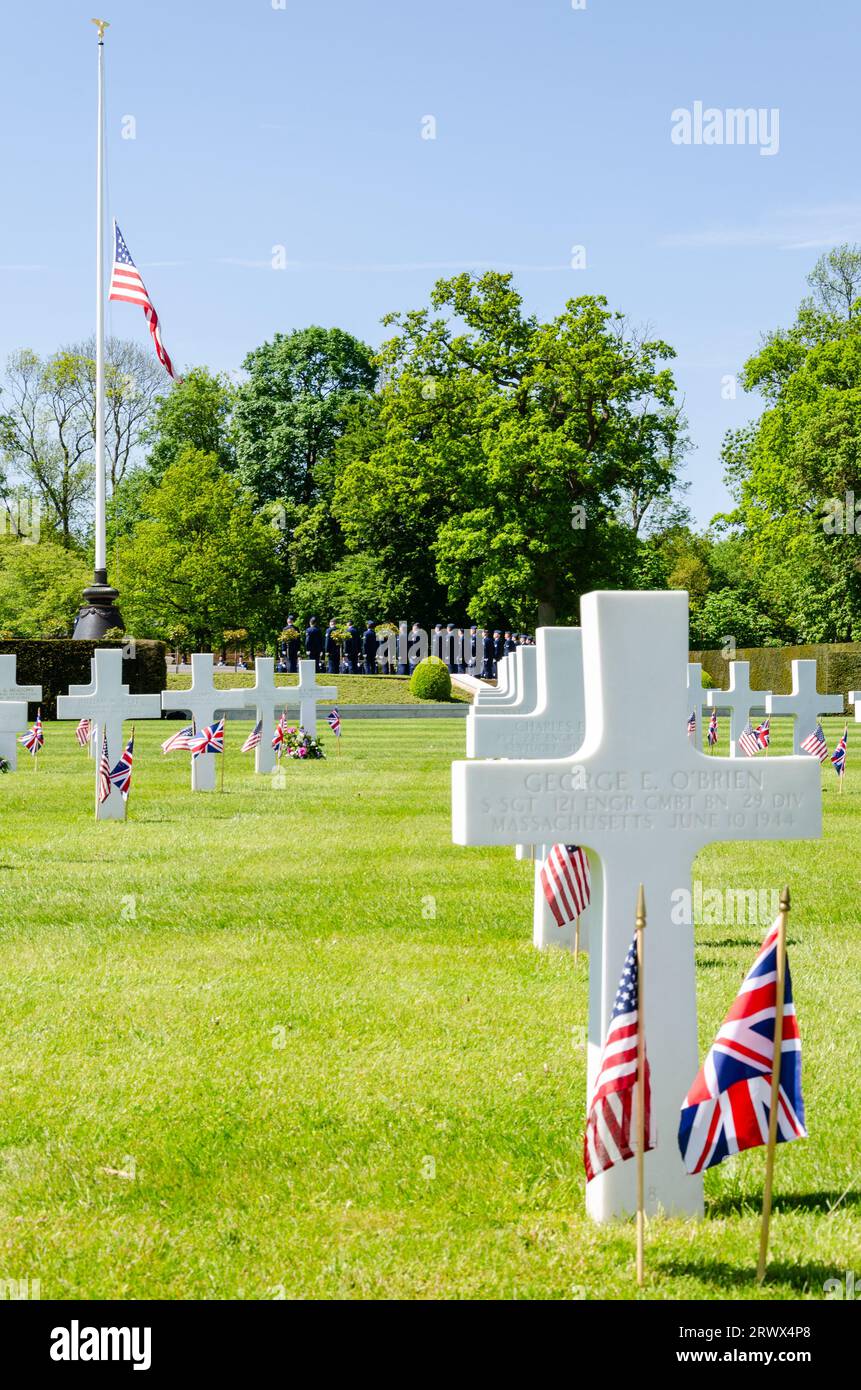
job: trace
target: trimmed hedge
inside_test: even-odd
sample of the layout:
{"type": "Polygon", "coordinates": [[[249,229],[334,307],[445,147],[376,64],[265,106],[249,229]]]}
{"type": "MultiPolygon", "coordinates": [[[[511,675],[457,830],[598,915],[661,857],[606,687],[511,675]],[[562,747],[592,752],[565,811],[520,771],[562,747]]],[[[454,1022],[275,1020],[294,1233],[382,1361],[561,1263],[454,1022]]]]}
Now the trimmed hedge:
{"type": "Polygon", "coordinates": [[[418,663],[410,679],[410,690],[418,698],[431,701],[446,702],[451,700],[452,690],[451,676],[445,663],[438,656],[430,656],[418,663]]]}
{"type": "MultiPolygon", "coordinates": [[[[791,691],[791,660],[796,659],[813,659],[817,661],[818,688],[821,693],[846,695],[849,691],[861,689],[861,643],[844,643],[737,649],[736,659],[750,662],[750,688],[784,694],[791,691]]],[[[717,688],[727,689],[730,663],[719,651],[690,651],[689,660],[700,662],[717,688]]]]}
{"type": "MultiPolygon", "coordinates": [[[[118,641],[94,641],[63,639],[11,639],[0,641],[0,654],[13,654],[17,657],[16,676],[18,685],[34,684],[42,686],[43,696],[41,706],[43,718],[56,718],[56,696],[67,693],[70,684],[87,684],[91,678],[91,659],[97,647],[123,648],[125,643],[118,641]]],[[[134,657],[130,655],[123,661],[123,678],[132,693],[158,693],[167,688],[166,644],[159,641],[134,639],[134,657]]],[[[32,702],[28,709],[34,715],[38,705],[32,702]]]]}

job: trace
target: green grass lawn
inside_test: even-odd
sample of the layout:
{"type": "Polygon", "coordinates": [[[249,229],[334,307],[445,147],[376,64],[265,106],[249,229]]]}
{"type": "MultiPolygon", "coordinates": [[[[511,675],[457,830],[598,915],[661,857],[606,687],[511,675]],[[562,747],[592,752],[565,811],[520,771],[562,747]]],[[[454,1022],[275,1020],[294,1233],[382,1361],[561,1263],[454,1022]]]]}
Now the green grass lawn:
{"type": "MultiPolygon", "coordinates": [[[[420,705],[429,703],[411,694],[408,676],[329,675],[322,673],[316,678],[320,686],[333,686],[337,691],[337,702],[345,704],[405,704],[420,705]]],[[[252,687],[255,679],[253,672],[223,670],[214,672],[214,686],[219,689],[252,687]]],[[[192,675],[188,674],[168,674],[168,689],[190,689],[192,675]]],[[[298,676],[285,674],[275,676],[276,686],[288,686],[297,684],[298,676]]],[[[472,698],[466,691],[452,686],[452,701],[470,703],[472,698]]]]}
{"type": "MultiPolygon", "coordinates": [[[[229,724],[225,794],[190,794],[187,754],[159,755],[165,725],[139,724],[129,821],[93,823],[93,766],[74,743],[73,725],[49,724],[37,773],[24,753],[19,773],[4,778],[0,879],[6,904],[0,936],[0,1279],[40,1279],[42,1298],[502,1297],[571,1299],[632,1297],[633,1228],[593,1226],[584,1216],[583,1134],[588,961],[531,947],[531,869],[506,849],[466,849],[450,844],[449,765],[465,745],[460,721],[345,722],[341,757],[286,768],[286,788],[256,777],[238,747],[247,726],[229,724]]],[[[859,859],[861,763],[851,743],[845,795],[826,766],[823,842],[718,847],[702,856],[696,870],[706,887],[793,887],[790,950],[802,1038],[809,1139],[778,1150],[770,1282],[759,1292],[754,1279],[764,1151],[749,1152],[706,1175],[707,1218],[700,1224],[658,1219],[649,1223],[645,1298],[823,1298],[823,1281],[859,1266],[861,1186],[859,859]]],[[[758,926],[724,925],[697,929],[701,1045],[708,1046],[762,938],[758,926]]],[[[832,744],[843,721],[827,721],[832,744]]]]}

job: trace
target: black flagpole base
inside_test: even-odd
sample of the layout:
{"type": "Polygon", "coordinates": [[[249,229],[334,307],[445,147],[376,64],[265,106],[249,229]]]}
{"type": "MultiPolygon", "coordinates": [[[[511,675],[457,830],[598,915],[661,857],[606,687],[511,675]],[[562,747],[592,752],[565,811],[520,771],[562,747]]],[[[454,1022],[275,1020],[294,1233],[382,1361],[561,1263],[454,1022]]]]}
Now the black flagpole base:
{"type": "Polygon", "coordinates": [[[94,574],[94,583],[83,592],[84,605],[78,612],[72,638],[79,640],[100,640],[108,630],[125,626],[116,602],[119,596],[118,591],[108,583],[106,570],[96,570],[94,574]]]}

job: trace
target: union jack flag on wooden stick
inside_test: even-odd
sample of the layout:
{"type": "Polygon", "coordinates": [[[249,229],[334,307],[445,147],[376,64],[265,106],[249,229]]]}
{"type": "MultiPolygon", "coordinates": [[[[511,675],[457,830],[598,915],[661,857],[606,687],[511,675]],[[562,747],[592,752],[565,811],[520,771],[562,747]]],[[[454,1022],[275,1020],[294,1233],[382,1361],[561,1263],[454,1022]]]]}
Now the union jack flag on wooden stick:
{"type": "MultiPolygon", "coordinates": [[[[777,1008],[778,942],[780,917],[773,925],[682,1106],[678,1143],[688,1173],[698,1173],[743,1150],[765,1144],[768,1140],[774,1060],[775,1021],[777,1008]]],[[[806,1137],[801,1081],[801,1046],[787,959],[783,999],[777,1142],[786,1142],[806,1137]]]]}
{"type": "Polygon", "coordinates": [[[831,762],[834,767],[835,771],[841,779],[841,792],[842,790],[842,779],[844,774],[847,751],[848,733],[848,724],[844,729],[843,733],[831,757],[831,762]]]}
{"type": "Polygon", "coordinates": [[[31,754],[35,758],[44,744],[44,735],[40,709],[39,709],[33,727],[20,737],[19,741],[31,754]]]}
{"type": "Polygon", "coordinates": [[[211,726],[204,727],[192,742],[191,749],[194,758],[209,753],[224,753],[224,719],[211,726]]]}
{"type": "Polygon", "coordinates": [[[110,781],[121,793],[124,800],[128,799],[131,781],[134,743],[134,727],[131,736],[118,762],[110,773],[110,781]]]}
{"type": "Polygon", "coordinates": [[[286,731],[286,711],[282,711],[280,719],[272,738],[272,746],[276,753],[278,760],[280,761],[281,754],[286,731]]]}
{"type": "Polygon", "coordinates": [[[327,717],[327,720],[333,733],[336,737],[340,737],[341,729],[341,720],[337,708],[333,708],[327,717]]]}
{"type": "Polygon", "coordinates": [[[754,731],[754,735],[760,748],[767,752],[770,741],[770,717],[767,717],[764,721],[759,724],[754,731]]]}
{"type": "Polygon", "coordinates": [[[114,258],[108,298],[113,301],[123,301],[138,305],[143,309],[153,340],[157,357],[172,378],[179,381],[170,358],[162,342],[158,316],[140,274],[133,261],[117,224],[114,219],[114,258]]]}

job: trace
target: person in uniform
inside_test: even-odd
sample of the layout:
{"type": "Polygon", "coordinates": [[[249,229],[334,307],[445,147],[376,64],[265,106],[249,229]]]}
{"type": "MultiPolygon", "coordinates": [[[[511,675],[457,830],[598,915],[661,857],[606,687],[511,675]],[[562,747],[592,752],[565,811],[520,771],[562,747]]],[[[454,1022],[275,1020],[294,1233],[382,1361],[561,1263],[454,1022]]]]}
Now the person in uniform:
{"type": "Polygon", "coordinates": [[[345,654],[348,671],[353,674],[358,674],[360,669],[361,639],[357,629],[354,623],[350,622],[347,625],[345,644],[345,654]]]}
{"type": "Polygon", "coordinates": [[[321,670],[321,659],[323,648],[323,636],[318,627],[316,617],[310,617],[309,625],[305,632],[305,641],[306,657],[314,661],[316,673],[321,670]]]}
{"type": "Polygon", "coordinates": [[[457,653],[456,648],[457,634],[456,629],[454,624],[449,622],[446,626],[446,629],[443,637],[444,645],[444,650],[441,654],[450,672],[457,670],[457,653]]]}
{"type": "Polygon", "coordinates": [[[508,631],[504,635],[504,641],[503,646],[504,654],[508,655],[516,651],[517,647],[517,643],[512,632],[508,631]]]}
{"type": "Polygon", "coordinates": [[[409,674],[411,675],[422,658],[421,653],[423,644],[422,640],[423,634],[420,624],[416,621],[413,625],[409,635],[408,644],[408,664],[409,674]]]}
{"type": "Polygon", "coordinates": [[[496,675],[496,643],[500,635],[498,631],[492,634],[486,629],[483,640],[483,659],[481,675],[483,679],[494,679],[496,675]]]}
{"type": "Polygon", "coordinates": [[[341,644],[336,634],[336,619],[331,619],[324,636],[323,649],[326,656],[328,674],[336,674],[340,673],[341,649],[341,644]]]}
{"type": "Polygon", "coordinates": [[[436,623],[430,637],[430,655],[444,659],[442,650],[444,639],[443,629],[441,623],[436,623]]]}
{"type": "Polygon", "coordinates": [[[289,615],[287,619],[287,627],[297,630],[297,636],[294,638],[288,638],[286,644],[286,652],[287,672],[294,674],[298,672],[298,664],[300,644],[300,640],[296,626],[296,619],[294,615],[289,615]]]}
{"type": "Polygon", "coordinates": [[[368,621],[361,643],[364,662],[364,672],[367,676],[376,674],[376,653],[379,645],[375,630],[375,623],[368,621]]]}
{"type": "Polygon", "coordinates": [[[472,626],[469,631],[468,646],[465,652],[467,673],[475,678],[479,678],[482,667],[482,655],[478,647],[477,626],[472,626]]]}

